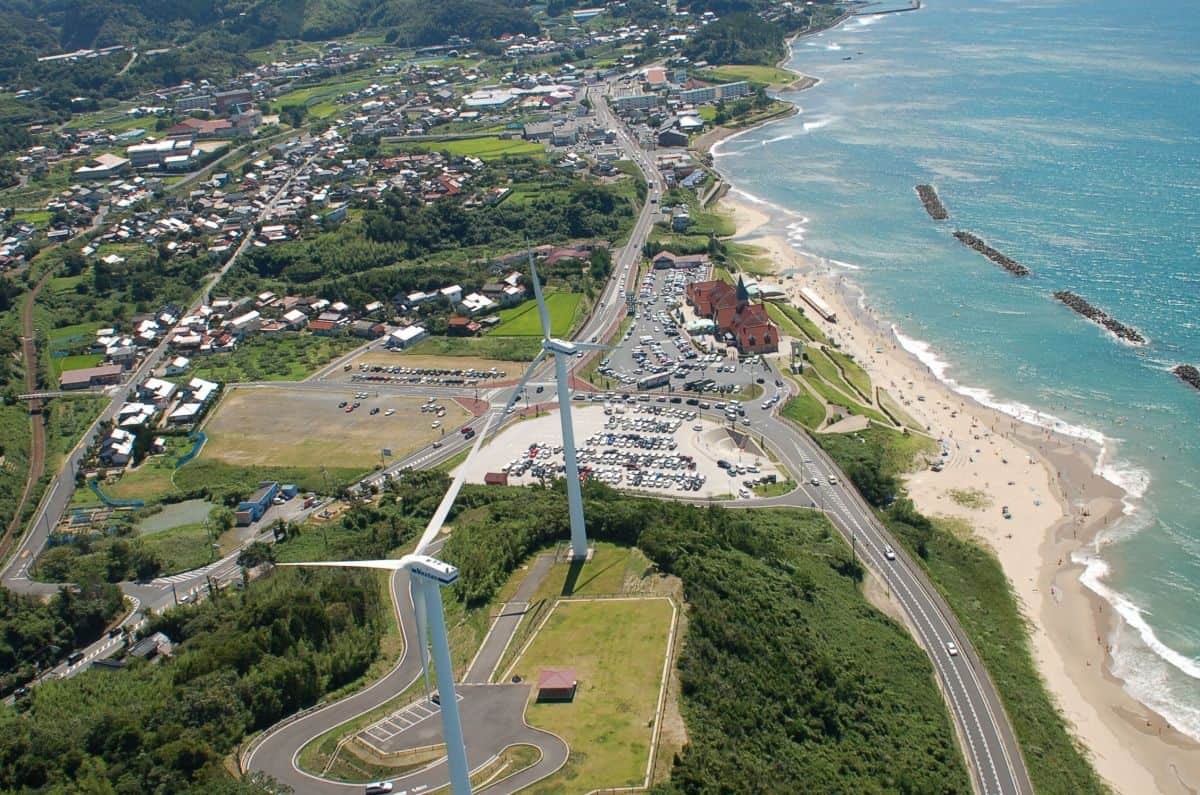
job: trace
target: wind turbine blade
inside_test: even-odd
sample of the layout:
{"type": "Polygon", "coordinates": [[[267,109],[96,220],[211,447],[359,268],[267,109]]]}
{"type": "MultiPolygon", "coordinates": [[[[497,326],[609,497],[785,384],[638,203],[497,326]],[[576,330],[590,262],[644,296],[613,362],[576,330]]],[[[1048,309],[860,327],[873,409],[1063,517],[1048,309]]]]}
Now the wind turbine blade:
{"type": "Polygon", "coordinates": [[[436,537],[445,521],[464,482],[471,462],[476,455],[486,437],[500,415],[494,413],[482,432],[476,435],[476,440],[467,457],[458,469],[458,473],[439,505],[417,545],[414,554],[419,555],[424,554],[425,550],[436,537]]]}
{"type": "Polygon", "coordinates": [[[547,355],[547,351],[543,348],[530,364],[528,368],[516,386],[505,408],[505,414],[513,407],[519,398],[524,387],[536,368],[547,355]]]}
{"type": "Polygon", "coordinates": [[[336,561],[308,562],[278,563],[277,566],[292,567],[316,567],[359,568],[396,571],[404,567],[407,563],[402,559],[386,559],[380,560],[336,561]]]}
{"type": "Polygon", "coordinates": [[[595,343],[590,343],[575,341],[571,343],[576,349],[591,350],[611,350],[615,348],[615,346],[595,343]]]}
{"type": "Polygon", "coordinates": [[[430,685],[429,662],[429,640],[427,628],[426,600],[423,585],[410,575],[409,582],[410,595],[414,606],[415,617],[417,628],[417,637],[416,642],[418,646],[426,693],[428,696],[430,685]]]}
{"type": "Polygon", "coordinates": [[[530,250],[529,255],[529,263],[531,271],[531,278],[534,287],[535,297],[537,304],[544,338],[549,339],[551,336],[551,324],[548,309],[545,303],[532,252],[530,250]]]}

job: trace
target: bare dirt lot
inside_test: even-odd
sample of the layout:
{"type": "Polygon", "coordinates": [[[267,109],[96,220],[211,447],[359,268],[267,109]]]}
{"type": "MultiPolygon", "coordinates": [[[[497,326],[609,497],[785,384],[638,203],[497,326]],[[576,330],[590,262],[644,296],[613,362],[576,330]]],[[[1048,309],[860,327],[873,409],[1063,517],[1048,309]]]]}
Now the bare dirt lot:
{"type": "Polygon", "coordinates": [[[270,387],[239,387],[226,396],[203,428],[209,436],[202,456],[240,465],[268,465],[350,467],[367,466],[379,462],[382,448],[390,449],[395,460],[452,432],[471,416],[453,401],[438,402],[447,409],[444,417],[420,411],[421,399],[383,396],[355,399],[351,388],[345,394],[270,387]],[[343,401],[362,404],[348,413],[337,405],[343,401]],[[442,426],[435,429],[430,425],[437,420],[442,426]],[[377,407],[381,410],[375,414],[369,412],[377,407]]]}

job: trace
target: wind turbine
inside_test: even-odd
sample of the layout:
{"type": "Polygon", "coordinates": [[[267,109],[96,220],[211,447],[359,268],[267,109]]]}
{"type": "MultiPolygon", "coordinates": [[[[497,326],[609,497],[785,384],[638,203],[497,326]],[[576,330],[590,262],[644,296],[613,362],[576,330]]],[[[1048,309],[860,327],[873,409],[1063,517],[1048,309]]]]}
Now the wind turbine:
{"type": "Polygon", "coordinates": [[[571,534],[572,559],[580,561],[586,560],[588,551],[581,490],[571,411],[571,400],[569,378],[569,367],[572,359],[579,350],[606,350],[608,346],[579,342],[565,341],[551,336],[551,324],[548,309],[544,300],[533,257],[530,251],[529,265],[543,333],[542,349],[530,365],[517,387],[509,404],[510,408],[534,370],[547,355],[553,355],[555,361],[557,388],[563,443],[565,476],[567,487],[571,534]]]}
{"type": "Polygon", "coordinates": [[[457,568],[428,554],[427,550],[439,533],[462,486],[471,461],[499,415],[493,414],[483,432],[479,434],[466,460],[443,498],[412,553],[397,559],[291,563],[278,565],[309,567],[345,567],[408,572],[410,593],[415,611],[420,658],[427,692],[429,688],[429,648],[431,639],[452,792],[456,795],[469,795],[471,788],[468,764],[457,700],[441,591],[442,587],[452,585],[458,578],[457,568]]]}

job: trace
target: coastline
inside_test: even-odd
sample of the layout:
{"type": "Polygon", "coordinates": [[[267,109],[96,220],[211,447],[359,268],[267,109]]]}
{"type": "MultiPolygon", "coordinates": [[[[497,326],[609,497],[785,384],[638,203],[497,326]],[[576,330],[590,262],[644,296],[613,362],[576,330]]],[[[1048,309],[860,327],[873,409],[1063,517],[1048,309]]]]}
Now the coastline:
{"type": "MultiPolygon", "coordinates": [[[[1111,604],[1081,581],[1087,565],[1081,557],[1097,546],[1100,533],[1124,514],[1125,492],[1100,474],[1103,449],[1095,441],[1062,433],[1018,419],[952,388],[925,349],[925,361],[912,351],[919,343],[899,337],[885,319],[875,314],[840,264],[799,252],[783,234],[758,234],[773,218],[751,198],[739,199],[735,188],[717,204],[733,214],[737,231],[733,239],[766,249],[779,271],[794,273],[779,281],[797,305],[800,285],[811,287],[837,310],[840,322],[835,325],[813,318],[867,369],[875,383],[906,399],[905,409],[930,428],[932,437],[945,439],[954,451],[943,472],[920,471],[905,478],[914,503],[923,513],[969,522],[973,537],[996,553],[1030,624],[1031,648],[1039,671],[1077,739],[1087,748],[1096,771],[1119,792],[1186,793],[1200,790],[1200,744],[1171,727],[1161,715],[1132,697],[1113,673],[1109,643],[1121,620],[1111,604]],[[950,491],[980,488],[991,502],[984,510],[955,503],[950,491]],[[1000,505],[1013,505],[1015,520],[1002,519],[1000,505]]],[[[753,127],[715,130],[696,147],[711,154],[718,143],[774,120],[753,127]]]]}

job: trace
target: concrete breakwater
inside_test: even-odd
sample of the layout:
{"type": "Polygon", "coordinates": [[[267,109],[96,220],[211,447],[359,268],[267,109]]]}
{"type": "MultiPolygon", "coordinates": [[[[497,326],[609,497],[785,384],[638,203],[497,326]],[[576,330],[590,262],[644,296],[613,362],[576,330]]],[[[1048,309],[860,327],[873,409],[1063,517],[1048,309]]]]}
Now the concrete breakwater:
{"type": "Polygon", "coordinates": [[[1081,297],[1068,291],[1058,291],[1053,294],[1055,298],[1079,314],[1097,323],[1110,331],[1119,338],[1134,344],[1143,344],[1147,341],[1139,331],[1113,318],[1103,311],[1092,305],[1081,297]]]}
{"type": "Polygon", "coordinates": [[[980,253],[993,262],[1016,276],[1026,276],[1030,274],[1030,270],[1006,255],[992,247],[977,236],[969,232],[959,230],[954,233],[955,237],[966,246],[980,253]]]}
{"type": "Polygon", "coordinates": [[[1177,366],[1171,371],[1182,380],[1196,389],[1200,391],[1200,370],[1193,366],[1184,364],[1177,366]]]}
{"type": "Polygon", "coordinates": [[[927,213],[935,220],[946,220],[948,217],[948,212],[933,186],[926,184],[919,184],[914,187],[927,213]]]}

